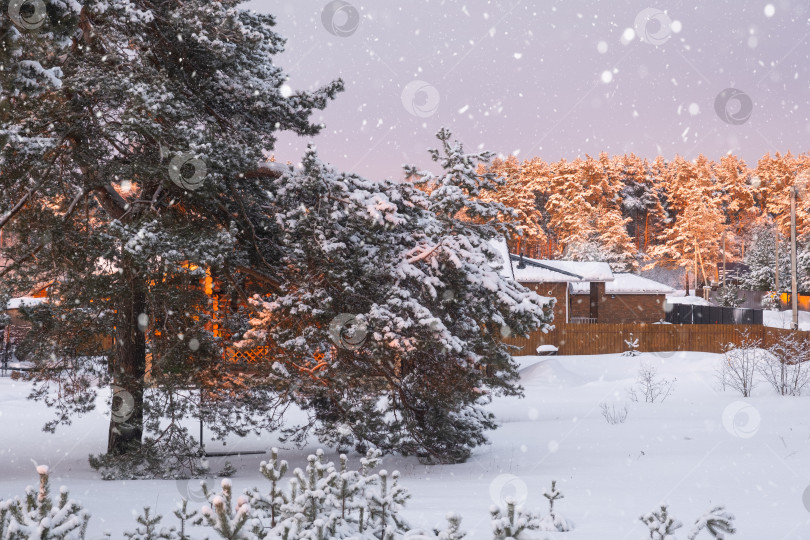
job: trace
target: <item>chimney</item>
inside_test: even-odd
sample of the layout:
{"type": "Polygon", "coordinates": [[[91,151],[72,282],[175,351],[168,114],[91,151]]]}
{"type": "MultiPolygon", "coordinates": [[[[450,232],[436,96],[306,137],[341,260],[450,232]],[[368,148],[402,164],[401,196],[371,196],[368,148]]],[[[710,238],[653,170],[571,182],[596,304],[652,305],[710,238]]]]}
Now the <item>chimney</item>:
{"type": "Polygon", "coordinates": [[[522,252],[520,254],[519,262],[517,268],[519,269],[523,269],[526,267],[523,258],[524,256],[522,252]]]}

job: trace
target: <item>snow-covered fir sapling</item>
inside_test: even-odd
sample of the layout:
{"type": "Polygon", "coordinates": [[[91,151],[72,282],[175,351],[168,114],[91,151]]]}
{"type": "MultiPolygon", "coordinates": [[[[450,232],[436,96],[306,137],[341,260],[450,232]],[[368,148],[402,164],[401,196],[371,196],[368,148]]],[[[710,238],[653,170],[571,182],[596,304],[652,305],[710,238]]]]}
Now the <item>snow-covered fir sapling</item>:
{"type": "Polygon", "coordinates": [[[286,516],[294,517],[301,513],[304,518],[303,525],[307,528],[331,527],[336,516],[331,507],[333,502],[337,472],[331,462],[325,463],[323,457],[323,451],[319,449],[316,455],[308,455],[308,464],[305,471],[297,467],[293,472],[294,480],[291,484],[291,490],[289,501],[281,507],[286,516]],[[316,524],[317,520],[320,525],[316,524]]]}
{"type": "Polygon", "coordinates": [[[395,471],[390,474],[384,469],[378,472],[379,482],[379,491],[372,491],[367,495],[368,513],[368,530],[376,537],[381,539],[401,534],[408,529],[407,523],[400,513],[405,503],[411,496],[405,488],[399,485],[399,472],[395,471]]]}
{"type": "Polygon", "coordinates": [[[250,492],[251,498],[251,504],[254,509],[269,516],[270,520],[271,526],[275,527],[281,513],[281,506],[288,501],[283,489],[280,487],[280,481],[286,473],[288,469],[288,463],[284,460],[279,460],[278,455],[278,448],[271,448],[271,459],[269,461],[262,461],[260,465],[260,472],[266,479],[270,481],[270,490],[266,495],[256,488],[250,492]]]}
{"type": "Polygon", "coordinates": [[[626,350],[622,354],[622,356],[627,356],[631,357],[640,355],[642,353],[638,350],[639,348],[639,338],[634,338],[632,332],[629,336],[629,339],[623,341],[626,346],[626,350]]]}
{"type": "Polygon", "coordinates": [[[336,481],[337,485],[335,494],[340,518],[336,522],[336,527],[355,525],[361,532],[365,527],[365,510],[367,503],[365,495],[367,471],[365,469],[365,465],[361,465],[366,474],[348,469],[348,457],[344,454],[340,455],[340,471],[336,481]]]}
{"type": "Polygon", "coordinates": [[[36,467],[39,475],[39,488],[37,492],[30,486],[26,488],[26,495],[24,504],[19,498],[4,502],[0,508],[0,530],[5,536],[0,535],[0,538],[14,540],[36,539],[41,540],[84,540],[90,515],[77,503],[69,498],[68,490],[63,486],[60,490],[59,500],[55,502],[51,499],[49,483],[49,468],[45,465],[40,465],[36,467]]]}
{"type": "Polygon", "coordinates": [[[227,478],[236,475],[237,470],[230,461],[226,461],[225,464],[218,474],[219,477],[227,478]]]}
{"type": "Polygon", "coordinates": [[[187,536],[186,532],[187,524],[192,523],[198,516],[197,510],[188,511],[188,500],[184,498],[177,506],[174,512],[174,514],[180,522],[180,528],[176,531],[177,533],[178,540],[191,540],[191,537],[187,536]]]}
{"type": "Polygon", "coordinates": [[[174,528],[159,527],[162,520],[162,516],[157,514],[151,516],[151,509],[145,506],[143,513],[137,517],[136,521],[140,526],[133,531],[128,531],[124,532],[124,536],[129,540],[179,540],[180,538],[176,533],[174,528]]]}
{"type": "Polygon", "coordinates": [[[659,509],[644,515],[639,518],[648,528],[649,535],[649,539],[654,540],[676,540],[673,535],[676,530],[682,527],[682,523],[669,515],[668,509],[666,505],[661,505],[659,509]]]}
{"type": "Polygon", "coordinates": [[[507,497],[505,501],[506,508],[499,507],[494,505],[490,507],[491,524],[494,540],[505,540],[511,538],[517,539],[523,531],[532,530],[537,530],[540,525],[538,517],[531,513],[517,506],[516,501],[511,497],[507,497]]]}
{"type": "Polygon", "coordinates": [[[247,496],[239,496],[234,507],[232,500],[232,485],[230,479],[221,480],[221,493],[215,495],[209,492],[207,486],[203,484],[203,490],[211,506],[204,506],[201,511],[201,516],[194,521],[195,525],[204,525],[215,531],[223,540],[253,540],[266,538],[267,535],[259,519],[253,518],[247,496]]]}
{"type": "MultiPolygon", "coordinates": [[[[377,449],[369,449],[365,457],[360,459],[361,467],[359,473],[362,483],[362,489],[365,490],[365,486],[374,483],[377,479],[376,474],[372,477],[370,473],[374,469],[381,463],[382,452],[377,449]]],[[[359,508],[359,527],[361,532],[364,531],[366,520],[366,506],[365,499],[359,508]]]]}
{"type": "Polygon", "coordinates": [[[434,529],[434,533],[439,540],[461,540],[467,536],[467,533],[461,529],[461,524],[462,518],[460,514],[453,512],[449,512],[446,516],[447,524],[446,528],[442,530],[434,529]]]}
{"type": "Polygon", "coordinates": [[[736,533],[736,529],[733,524],[735,517],[725,510],[724,506],[715,506],[697,520],[693,529],[687,537],[687,540],[695,540],[700,532],[704,529],[714,538],[721,540],[725,539],[727,534],[732,535],[736,533]]]}
{"type": "Polygon", "coordinates": [[[740,297],[740,291],[739,287],[733,284],[729,284],[725,287],[721,287],[717,292],[717,301],[720,306],[736,308],[743,304],[745,300],[740,297]]]}
{"type": "Polygon", "coordinates": [[[556,487],[556,481],[552,480],[551,488],[544,491],[543,496],[549,501],[549,512],[547,516],[543,516],[539,521],[539,529],[547,531],[555,531],[564,532],[572,530],[573,526],[567,519],[554,509],[555,502],[565,497],[556,487]]]}

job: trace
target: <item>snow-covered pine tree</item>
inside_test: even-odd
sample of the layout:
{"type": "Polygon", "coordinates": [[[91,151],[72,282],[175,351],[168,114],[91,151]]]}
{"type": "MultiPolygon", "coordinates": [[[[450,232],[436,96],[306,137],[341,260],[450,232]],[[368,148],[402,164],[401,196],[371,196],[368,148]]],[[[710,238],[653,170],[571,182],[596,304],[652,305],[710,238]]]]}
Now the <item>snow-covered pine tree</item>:
{"type": "Polygon", "coordinates": [[[720,306],[736,308],[743,304],[744,300],[740,295],[740,289],[736,284],[728,283],[725,287],[720,287],[717,292],[716,297],[717,301],[720,306]]]}
{"type": "Polygon", "coordinates": [[[505,159],[495,158],[486,171],[481,168],[481,172],[489,172],[504,179],[504,184],[493,192],[485,192],[481,195],[484,200],[497,201],[514,210],[516,214],[517,230],[508,240],[510,250],[514,253],[528,254],[536,249],[537,245],[546,241],[546,235],[540,224],[541,214],[537,207],[536,186],[531,176],[524,174],[522,165],[514,155],[510,155],[505,159]]]}
{"type": "Polygon", "coordinates": [[[702,155],[693,163],[678,157],[671,163],[667,165],[666,175],[658,178],[660,188],[665,197],[668,222],[658,239],[659,244],[654,246],[648,251],[654,265],[666,267],[684,267],[691,271],[696,283],[706,283],[714,278],[715,263],[718,259],[721,235],[717,232],[722,230],[726,219],[723,213],[722,200],[715,195],[720,189],[712,175],[710,163],[702,155]]]}
{"type": "Polygon", "coordinates": [[[0,538],[12,540],[25,540],[31,538],[42,540],[84,540],[90,515],[76,502],[69,498],[69,491],[62,486],[58,501],[53,501],[50,494],[49,469],[47,465],[39,465],[36,470],[39,475],[39,489],[35,491],[31,486],[27,487],[24,503],[18,498],[0,503],[0,530],[3,534],[0,538]]]}
{"type": "Polygon", "coordinates": [[[687,540],[695,540],[701,531],[705,529],[714,538],[720,540],[725,540],[726,534],[732,535],[736,533],[736,529],[733,524],[735,517],[726,510],[724,506],[716,506],[711,508],[708,512],[696,520],[694,527],[687,537],[687,540]]]}
{"type": "Polygon", "coordinates": [[[284,514],[295,521],[300,535],[305,531],[309,531],[313,538],[318,538],[335,528],[335,523],[339,516],[334,510],[336,506],[336,489],[338,474],[332,462],[325,462],[323,450],[319,449],[316,455],[309,455],[307,459],[308,463],[304,471],[297,467],[293,472],[294,486],[288,498],[288,502],[282,505],[281,509],[284,514]],[[304,520],[297,517],[300,513],[304,520]]]}
{"type": "Polygon", "coordinates": [[[271,486],[269,491],[266,495],[261,489],[256,489],[250,492],[251,499],[250,502],[252,507],[258,512],[262,512],[270,518],[270,524],[274,527],[281,513],[281,506],[287,501],[284,491],[280,485],[280,481],[286,473],[288,466],[287,461],[278,459],[278,448],[271,448],[271,459],[269,461],[262,461],[260,465],[260,472],[270,482],[271,486]]]}
{"type": "Polygon", "coordinates": [[[557,511],[554,507],[555,502],[565,497],[556,487],[556,481],[552,480],[550,489],[544,490],[543,495],[549,502],[549,511],[548,515],[540,517],[538,525],[540,530],[565,532],[570,531],[573,527],[570,521],[557,511]]]}
{"type": "Polygon", "coordinates": [[[528,530],[537,530],[540,525],[540,520],[536,515],[517,506],[516,501],[509,496],[505,502],[505,508],[493,505],[490,509],[491,525],[494,540],[518,539],[521,533],[528,530]]]}
{"type": "Polygon", "coordinates": [[[625,155],[615,157],[612,162],[612,170],[619,178],[623,186],[621,193],[621,207],[624,215],[630,218],[629,229],[636,242],[637,249],[641,252],[645,252],[651,239],[655,237],[660,228],[664,212],[656,188],[653,175],[647,162],[630,153],[625,155]]]}
{"type": "Polygon", "coordinates": [[[4,288],[23,294],[38,284],[49,284],[49,301],[30,314],[36,329],[29,342],[30,358],[49,369],[35,371],[38,386],[32,396],[57,408],[49,429],[93,408],[97,382],[114,385],[131,405],[123,420],[112,415],[106,459],[95,464],[122,468],[145,455],[181,454],[184,460],[154,459],[151,463],[175,474],[189,473],[195,446],[180,425],[182,417],[202,415],[217,435],[276,425],[272,410],[277,390],[259,376],[243,376],[246,366],[221,360],[228,335],[245,323],[243,317],[226,309],[247,298],[247,283],[260,293],[276,288],[274,243],[268,215],[258,207],[266,202],[265,185],[274,171],[257,167],[280,129],[311,136],[321,129],[309,119],[342,89],[342,81],[333,82],[311,93],[285,91],[286,74],[271,61],[284,45],[271,16],[241,9],[241,0],[171,2],[88,0],[82,2],[47,0],[47,16],[36,33],[20,31],[2,16],[0,101],[10,102],[0,118],[0,135],[7,141],[0,154],[0,229],[11,242],[0,248],[0,260],[11,261],[0,272],[4,288]],[[115,336],[115,346],[103,362],[95,345],[101,336],[115,336]],[[203,387],[204,404],[189,398],[188,387],[203,387]],[[170,419],[171,433],[163,432],[161,417],[170,419]]]}
{"type": "Polygon", "coordinates": [[[423,459],[445,462],[464,461],[475,447],[486,442],[485,430],[495,427],[493,416],[481,407],[496,394],[518,394],[516,365],[502,336],[525,334],[551,321],[550,306],[540,297],[499,273],[505,261],[492,243],[506,226],[498,220],[508,210],[500,204],[479,200],[480,192],[494,189],[498,180],[489,174],[479,176],[476,166],[490,154],[466,154],[461,144],[451,142],[448,130],[438,133],[443,149],[431,151],[431,157],[443,167],[439,175],[409,167],[407,173],[415,182],[369,181],[350,174],[338,173],[319,161],[313,148],[304,157],[301,169],[288,172],[269,187],[274,202],[268,210],[283,237],[281,293],[253,300],[258,313],[243,344],[268,346],[275,363],[271,367],[280,387],[297,388],[287,396],[310,414],[309,422],[287,433],[302,440],[312,428],[323,443],[344,447],[351,444],[420,455],[423,459]],[[364,330],[348,343],[336,326],[364,330]]]}
{"type": "Polygon", "coordinates": [[[190,536],[187,536],[187,525],[192,523],[198,516],[196,511],[188,509],[188,500],[184,498],[177,506],[173,513],[180,522],[180,527],[176,530],[177,536],[177,540],[192,540],[190,536]]]}
{"type": "Polygon", "coordinates": [[[384,469],[377,472],[378,482],[378,490],[373,490],[367,495],[368,517],[368,531],[381,540],[392,538],[405,532],[409,527],[404,518],[400,513],[405,503],[411,497],[406,489],[399,485],[399,472],[395,471],[390,474],[384,469]]]}
{"type": "Polygon", "coordinates": [[[267,534],[260,520],[253,516],[247,496],[239,496],[234,507],[231,480],[226,478],[221,480],[221,492],[217,494],[209,492],[207,486],[203,483],[203,491],[210,504],[202,508],[200,515],[195,521],[194,525],[204,525],[216,532],[222,540],[259,540],[267,538],[267,534]]]}
{"type": "Polygon", "coordinates": [[[771,226],[761,225],[751,231],[750,238],[744,261],[748,268],[748,272],[743,277],[743,285],[753,290],[764,291],[774,291],[775,271],[775,245],[776,239],[775,228],[771,226]]]}
{"type": "Polygon", "coordinates": [[[439,540],[461,540],[467,536],[467,533],[461,529],[461,524],[462,518],[460,514],[453,512],[449,512],[446,516],[447,524],[446,528],[442,530],[434,529],[434,533],[439,540]]]}
{"type": "Polygon", "coordinates": [[[635,260],[636,248],[627,231],[628,218],[623,217],[620,205],[621,186],[618,175],[613,174],[607,156],[603,153],[598,160],[589,156],[584,160],[576,160],[570,163],[562,161],[554,166],[555,193],[549,197],[546,208],[552,217],[549,225],[556,233],[564,247],[564,257],[578,260],[597,260],[609,262],[614,269],[624,271],[633,270],[637,265],[635,260]]]}
{"type": "Polygon", "coordinates": [[[135,519],[140,526],[133,531],[124,532],[124,536],[129,540],[177,540],[180,538],[173,529],[159,526],[162,519],[162,515],[151,515],[151,509],[148,507],[144,507],[144,512],[135,519]]]}
{"type": "Polygon", "coordinates": [[[644,515],[639,518],[648,528],[649,536],[650,540],[676,540],[673,533],[678,529],[682,527],[682,523],[669,515],[668,507],[662,504],[659,509],[644,515]]]}

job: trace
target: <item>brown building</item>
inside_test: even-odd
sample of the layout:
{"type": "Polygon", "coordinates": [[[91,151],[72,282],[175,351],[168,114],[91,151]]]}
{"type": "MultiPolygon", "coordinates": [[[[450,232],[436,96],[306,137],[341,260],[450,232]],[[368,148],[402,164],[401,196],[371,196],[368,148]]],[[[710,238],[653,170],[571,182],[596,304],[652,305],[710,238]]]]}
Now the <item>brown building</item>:
{"type": "Polygon", "coordinates": [[[613,274],[608,264],[604,262],[585,262],[562,260],[539,260],[511,255],[508,268],[510,276],[521,284],[543,296],[555,298],[554,321],[572,323],[597,322],[599,318],[599,290],[604,291],[605,283],[614,280],[613,274]],[[575,312],[570,289],[572,283],[587,288],[588,292],[577,304],[575,312]]]}
{"type": "Polygon", "coordinates": [[[579,323],[652,323],[664,320],[666,295],[675,292],[671,287],[632,273],[614,273],[607,262],[587,262],[564,260],[539,260],[507,254],[505,243],[497,246],[506,262],[502,272],[540,295],[556,299],[553,318],[556,322],[579,323]]]}
{"type": "MultiPolygon", "coordinates": [[[[666,295],[675,292],[671,287],[641,276],[630,273],[620,273],[616,272],[612,281],[604,283],[596,283],[597,293],[598,314],[596,322],[603,323],[654,323],[664,320],[664,305],[666,301],[666,295]]],[[[591,299],[591,287],[584,283],[571,283],[569,291],[571,302],[571,311],[574,317],[584,317],[591,299]]]]}

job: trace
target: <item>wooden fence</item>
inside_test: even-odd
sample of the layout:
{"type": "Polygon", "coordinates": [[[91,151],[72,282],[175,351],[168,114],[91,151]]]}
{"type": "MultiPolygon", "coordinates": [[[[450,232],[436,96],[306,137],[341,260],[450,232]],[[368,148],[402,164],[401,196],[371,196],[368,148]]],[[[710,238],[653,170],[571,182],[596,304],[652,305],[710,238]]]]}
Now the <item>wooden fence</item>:
{"type": "MultiPolygon", "coordinates": [[[[536,332],[527,338],[512,337],[505,340],[508,344],[520,347],[513,354],[517,356],[535,355],[537,347],[541,345],[555,345],[560,355],[583,355],[620,353],[629,349],[624,340],[638,339],[639,343],[638,349],[642,352],[695,351],[720,353],[728,343],[740,344],[746,331],[749,338],[761,340],[763,348],[772,345],[780,336],[792,331],[755,325],[720,325],[640,324],[574,324],[559,323],[548,333],[536,332]]],[[[804,339],[810,339],[810,332],[798,332],[804,339]]]]}

